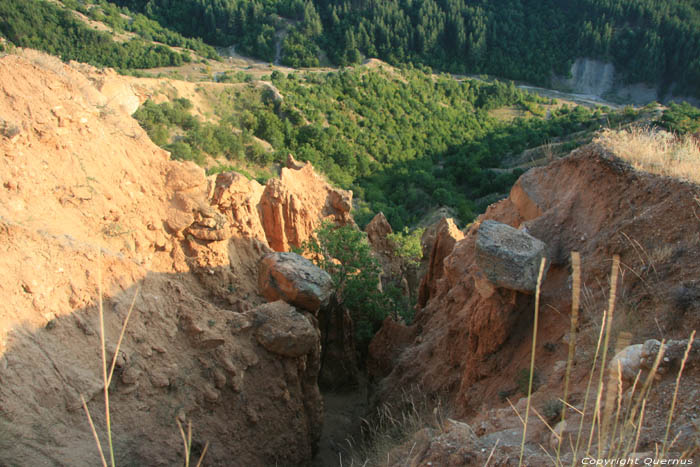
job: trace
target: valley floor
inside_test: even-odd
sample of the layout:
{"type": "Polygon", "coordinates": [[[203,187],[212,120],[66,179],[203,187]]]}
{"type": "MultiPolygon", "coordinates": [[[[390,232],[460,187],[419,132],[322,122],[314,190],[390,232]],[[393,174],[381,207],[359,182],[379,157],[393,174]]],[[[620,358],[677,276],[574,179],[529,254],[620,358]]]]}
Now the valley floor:
{"type": "Polygon", "coordinates": [[[318,451],[312,462],[311,467],[329,467],[349,465],[349,461],[342,456],[351,448],[350,442],[361,442],[360,424],[362,419],[367,414],[368,406],[367,384],[363,379],[357,389],[341,392],[327,392],[323,394],[324,404],[324,416],[322,433],[318,451]]]}

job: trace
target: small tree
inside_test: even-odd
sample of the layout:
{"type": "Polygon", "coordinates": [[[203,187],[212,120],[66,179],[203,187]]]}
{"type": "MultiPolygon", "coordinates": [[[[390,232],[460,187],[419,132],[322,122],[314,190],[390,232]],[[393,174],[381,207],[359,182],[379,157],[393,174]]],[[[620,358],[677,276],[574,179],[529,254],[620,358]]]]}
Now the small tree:
{"type": "Polygon", "coordinates": [[[395,320],[401,318],[408,324],[412,323],[417,296],[417,291],[410,288],[407,292],[401,287],[400,280],[404,278],[410,281],[409,277],[417,277],[417,272],[422,256],[422,250],[421,239],[425,228],[419,228],[411,231],[405,226],[403,231],[388,234],[388,238],[394,247],[394,255],[399,261],[400,274],[399,281],[385,285],[384,292],[389,302],[392,313],[395,320]]]}
{"type": "Polygon", "coordinates": [[[425,229],[421,227],[410,232],[407,226],[403,231],[388,234],[389,240],[395,244],[395,255],[402,260],[402,268],[407,268],[411,266],[418,266],[422,257],[422,250],[421,239],[425,229]]]}
{"type": "Polygon", "coordinates": [[[351,226],[337,226],[330,222],[324,222],[316,231],[316,236],[303,243],[301,250],[311,254],[315,263],[330,274],[333,280],[334,292],[330,308],[344,307],[349,311],[354,323],[356,339],[363,345],[369,342],[379,324],[389,313],[387,301],[379,289],[379,275],[381,270],[378,262],[373,256],[365,233],[351,226]]]}

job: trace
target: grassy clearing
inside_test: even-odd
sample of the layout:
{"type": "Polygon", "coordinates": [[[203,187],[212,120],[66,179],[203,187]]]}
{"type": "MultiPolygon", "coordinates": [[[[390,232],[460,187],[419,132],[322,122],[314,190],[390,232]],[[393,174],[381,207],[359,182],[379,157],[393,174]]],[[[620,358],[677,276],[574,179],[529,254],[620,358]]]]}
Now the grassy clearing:
{"type": "Polygon", "coordinates": [[[669,132],[649,127],[632,127],[624,131],[604,130],[594,141],[607,149],[639,170],[681,179],[700,184],[700,144],[696,138],[690,135],[677,136],[669,132]]]}

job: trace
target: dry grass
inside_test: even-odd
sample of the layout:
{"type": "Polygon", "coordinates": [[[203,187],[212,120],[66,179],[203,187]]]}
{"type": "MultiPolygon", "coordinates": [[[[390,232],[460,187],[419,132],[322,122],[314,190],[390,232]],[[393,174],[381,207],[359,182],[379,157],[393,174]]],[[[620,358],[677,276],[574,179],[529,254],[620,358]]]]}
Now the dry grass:
{"type": "MultiPolygon", "coordinates": [[[[98,305],[100,332],[100,345],[102,369],[102,377],[104,397],[105,421],[106,425],[103,436],[107,437],[107,446],[106,450],[109,456],[109,466],[116,467],[115,456],[112,435],[109,388],[115,371],[116,363],[127,326],[133,310],[140,289],[136,290],[127,314],[122,326],[115,350],[108,371],[108,363],[105,339],[105,333],[101,265],[101,250],[98,250],[98,305]]],[[[81,394],[82,405],[84,410],[99,453],[102,466],[108,467],[108,462],[105,455],[105,449],[94,423],[85,398],[81,394]]],[[[185,459],[185,467],[189,467],[190,463],[192,436],[192,429],[191,422],[188,423],[186,434],[180,422],[175,420],[183,440],[185,459]]],[[[208,448],[207,441],[196,465],[200,467],[208,448]]]]}
{"type": "Polygon", "coordinates": [[[407,465],[411,464],[415,443],[405,459],[400,458],[407,454],[393,450],[411,439],[414,434],[424,428],[431,428],[443,433],[446,418],[445,409],[439,400],[433,401],[426,397],[417,398],[409,392],[404,391],[394,403],[386,403],[377,408],[375,413],[368,419],[362,419],[362,428],[364,440],[347,439],[350,455],[348,460],[341,459],[340,466],[357,467],[392,465],[397,462],[402,462],[407,465]]]}
{"type": "MultiPolygon", "coordinates": [[[[618,277],[620,273],[620,257],[614,256],[611,272],[608,307],[603,313],[596,349],[588,379],[582,409],[578,409],[566,402],[571,359],[576,350],[570,348],[563,402],[564,406],[561,423],[565,423],[567,407],[580,414],[578,429],[564,440],[563,432],[551,427],[535,410],[535,413],[550,431],[556,443],[551,452],[541,445],[540,446],[556,467],[580,465],[580,460],[594,456],[598,459],[624,459],[633,457],[638,448],[648,398],[665,350],[664,341],[646,378],[640,370],[626,397],[623,390],[622,371],[618,361],[618,368],[609,368],[607,354],[613,326],[618,277]],[[560,456],[563,443],[572,447],[572,456],[567,462],[560,456]],[[585,419],[591,424],[589,429],[584,428],[585,419]],[[594,388],[594,380],[597,373],[597,383],[594,388]]],[[[694,330],[689,338],[686,350],[677,374],[674,392],[670,407],[666,415],[665,433],[662,443],[656,443],[654,458],[664,458],[673,447],[677,438],[669,439],[681,379],[695,335],[694,330]]],[[[579,255],[572,252],[575,285],[573,292],[572,329],[576,322],[580,290],[579,255]]],[[[531,389],[528,393],[528,402],[524,417],[511,405],[524,426],[519,465],[522,465],[530,405],[531,389]]],[[[531,369],[534,368],[534,352],[537,333],[538,299],[536,298],[531,369]]],[[[617,351],[630,343],[631,335],[627,334],[618,341],[617,351]]],[[[681,454],[680,459],[690,459],[694,452],[692,448],[681,454]]],[[[540,277],[537,288],[539,295],[540,277]]]]}
{"type": "Polygon", "coordinates": [[[648,127],[632,127],[626,130],[604,130],[594,141],[607,149],[639,170],[681,179],[700,184],[700,147],[696,139],[690,135],[682,136],[677,136],[666,131],[648,127]]]}

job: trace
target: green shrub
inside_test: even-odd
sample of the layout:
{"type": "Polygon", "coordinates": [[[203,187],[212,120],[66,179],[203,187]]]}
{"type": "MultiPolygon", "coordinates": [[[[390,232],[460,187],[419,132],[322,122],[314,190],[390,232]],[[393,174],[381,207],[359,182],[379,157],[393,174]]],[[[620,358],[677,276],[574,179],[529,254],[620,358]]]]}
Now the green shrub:
{"type": "Polygon", "coordinates": [[[381,270],[379,264],[373,255],[365,233],[352,226],[337,226],[329,222],[325,222],[315,231],[316,235],[302,244],[301,251],[311,254],[316,264],[330,274],[333,282],[334,306],[341,306],[349,310],[355,327],[355,336],[361,346],[366,346],[383,321],[391,313],[386,298],[379,292],[379,275],[381,270]]]}
{"type": "Polygon", "coordinates": [[[422,258],[422,251],[421,238],[425,229],[423,228],[414,229],[413,231],[409,231],[408,227],[406,227],[401,231],[392,233],[388,235],[388,239],[395,245],[395,255],[401,259],[405,266],[417,266],[422,258]]]}
{"type": "Polygon", "coordinates": [[[542,409],[542,415],[550,421],[552,421],[560,417],[564,406],[563,402],[557,398],[553,398],[546,401],[542,409]]]}
{"type": "Polygon", "coordinates": [[[687,102],[680,103],[682,104],[671,103],[668,109],[664,111],[660,124],[670,131],[680,134],[694,133],[700,130],[700,108],[695,107],[687,102]]]}
{"type": "MultiPolygon", "coordinates": [[[[529,368],[522,368],[518,373],[516,380],[516,384],[519,391],[523,394],[527,394],[530,376],[530,372],[529,368]]],[[[533,377],[532,392],[534,393],[538,388],[540,384],[540,378],[538,373],[535,368],[533,371],[533,377]]]]}

